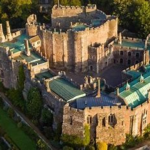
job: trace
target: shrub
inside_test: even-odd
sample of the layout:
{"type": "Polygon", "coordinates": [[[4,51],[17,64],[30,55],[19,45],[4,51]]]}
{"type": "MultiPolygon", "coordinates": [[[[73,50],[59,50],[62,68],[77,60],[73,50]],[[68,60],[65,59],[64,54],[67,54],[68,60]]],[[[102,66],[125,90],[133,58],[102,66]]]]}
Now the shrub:
{"type": "Polygon", "coordinates": [[[10,107],[7,111],[8,114],[10,118],[13,118],[15,113],[14,114],[14,110],[11,108],[10,107]]]}
{"type": "Polygon", "coordinates": [[[108,147],[106,143],[102,142],[99,142],[95,145],[97,146],[97,150],[107,150],[108,147]]]}
{"type": "Polygon", "coordinates": [[[64,150],[75,150],[73,148],[68,146],[64,146],[63,149],[64,150]]]}
{"type": "Polygon", "coordinates": [[[19,122],[17,125],[18,128],[22,128],[22,122],[19,122]]]}
{"type": "Polygon", "coordinates": [[[95,150],[95,147],[93,145],[89,145],[84,149],[87,150],[95,150]]]}

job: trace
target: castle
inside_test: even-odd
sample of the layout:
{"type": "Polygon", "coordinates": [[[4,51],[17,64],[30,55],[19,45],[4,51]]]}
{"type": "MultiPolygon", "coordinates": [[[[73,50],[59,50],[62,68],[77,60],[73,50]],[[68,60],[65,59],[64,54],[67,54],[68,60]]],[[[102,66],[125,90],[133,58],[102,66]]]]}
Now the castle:
{"type": "Polygon", "coordinates": [[[62,134],[75,135],[82,138],[85,136],[84,127],[87,123],[90,128],[90,137],[97,142],[101,141],[112,144],[119,145],[126,141],[126,134],[138,135],[142,135],[145,127],[150,123],[150,113],[149,109],[150,105],[150,79],[149,52],[150,48],[149,43],[149,35],[145,40],[127,37],[122,36],[123,32],[118,34],[118,18],[114,16],[107,16],[104,12],[97,10],[96,5],[89,5],[85,7],[55,5],[52,10],[51,21],[51,25],[41,24],[37,22],[37,17],[33,14],[28,17],[25,29],[19,30],[12,32],[8,20],[6,23],[6,35],[4,34],[2,24],[0,24],[0,78],[6,88],[17,88],[18,72],[18,68],[22,63],[24,66],[24,71],[26,78],[23,93],[25,100],[27,96],[30,87],[35,86],[40,89],[44,102],[54,115],[54,122],[53,127],[56,128],[59,123],[62,124],[62,134]],[[113,66],[111,65],[123,65],[127,67],[122,72],[122,82],[119,86],[113,87],[115,91],[110,93],[106,93],[106,87],[109,87],[109,84],[105,78],[101,79],[97,76],[92,77],[87,75],[90,72],[97,74],[103,72],[105,68],[113,66]],[[82,71],[86,76],[83,83],[79,83],[74,79],[70,78],[66,72],[75,72],[79,79],[82,71]],[[59,70],[56,74],[56,69],[59,70]]]}

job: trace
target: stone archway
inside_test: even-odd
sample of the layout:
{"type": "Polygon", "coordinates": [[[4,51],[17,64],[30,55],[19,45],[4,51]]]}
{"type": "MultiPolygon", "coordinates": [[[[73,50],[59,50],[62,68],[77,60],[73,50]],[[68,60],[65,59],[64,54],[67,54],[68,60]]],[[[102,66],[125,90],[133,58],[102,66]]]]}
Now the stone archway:
{"type": "Polygon", "coordinates": [[[148,41],[150,38],[150,34],[146,37],[145,44],[145,49],[147,49],[148,45],[148,41]]]}

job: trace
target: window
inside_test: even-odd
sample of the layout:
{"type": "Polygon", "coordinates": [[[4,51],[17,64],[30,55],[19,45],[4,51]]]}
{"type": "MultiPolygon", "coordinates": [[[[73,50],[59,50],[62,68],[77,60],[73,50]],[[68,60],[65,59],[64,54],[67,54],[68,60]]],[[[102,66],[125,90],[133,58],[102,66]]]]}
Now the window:
{"type": "Polygon", "coordinates": [[[120,59],[120,64],[123,64],[123,59],[120,59]]]}
{"type": "Polygon", "coordinates": [[[73,121],[72,116],[70,116],[70,125],[72,125],[73,121]]]}
{"type": "Polygon", "coordinates": [[[110,114],[108,118],[108,121],[109,125],[114,126],[117,122],[115,115],[116,114],[110,114]]]}
{"type": "Polygon", "coordinates": [[[139,58],[139,53],[136,53],[136,57],[139,58]]]}
{"type": "Polygon", "coordinates": [[[128,60],[128,65],[132,64],[131,63],[131,60],[128,60]]]}
{"type": "Polygon", "coordinates": [[[128,56],[131,56],[131,52],[128,52],[128,56]]]}
{"type": "Polygon", "coordinates": [[[120,51],[120,55],[123,55],[123,51],[120,51]]]}
{"type": "Polygon", "coordinates": [[[106,125],[106,121],[105,116],[102,120],[102,126],[105,127],[106,125]]]}
{"type": "Polygon", "coordinates": [[[87,118],[87,123],[90,124],[92,123],[92,118],[93,117],[89,116],[87,118]]]}

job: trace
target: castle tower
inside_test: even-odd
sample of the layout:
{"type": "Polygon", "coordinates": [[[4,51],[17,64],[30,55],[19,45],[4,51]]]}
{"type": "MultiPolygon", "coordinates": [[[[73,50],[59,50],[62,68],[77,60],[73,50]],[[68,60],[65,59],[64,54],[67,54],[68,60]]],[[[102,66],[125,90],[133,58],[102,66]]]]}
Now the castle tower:
{"type": "Polygon", "coordinates": [[[6,21],[6,27],[7,35],[6,36],[8,41],[11,41],[13,38],[11,32],[9,21],[6,21]]]}
{"type": "Polygon", "coordinates": [[[101,97],[100,84],[100,78],[96,79],[98,80],[98,87],[97,96],[95,97],[100,98],[101,97]]]}
{"type": "Polygon", "coordinates": [[[25,46],[25,52],[27,56],[30,56],[30,52],[29,43],[27,39],[24,40],[25,44],[24,42],[25,46]]]}
{"type": "Polygon", "coordinates": [[[5,37],[3,31],[3,27],[1,23],[0,25],[0,43],[4,42],[5,41],[5,37]]]}

